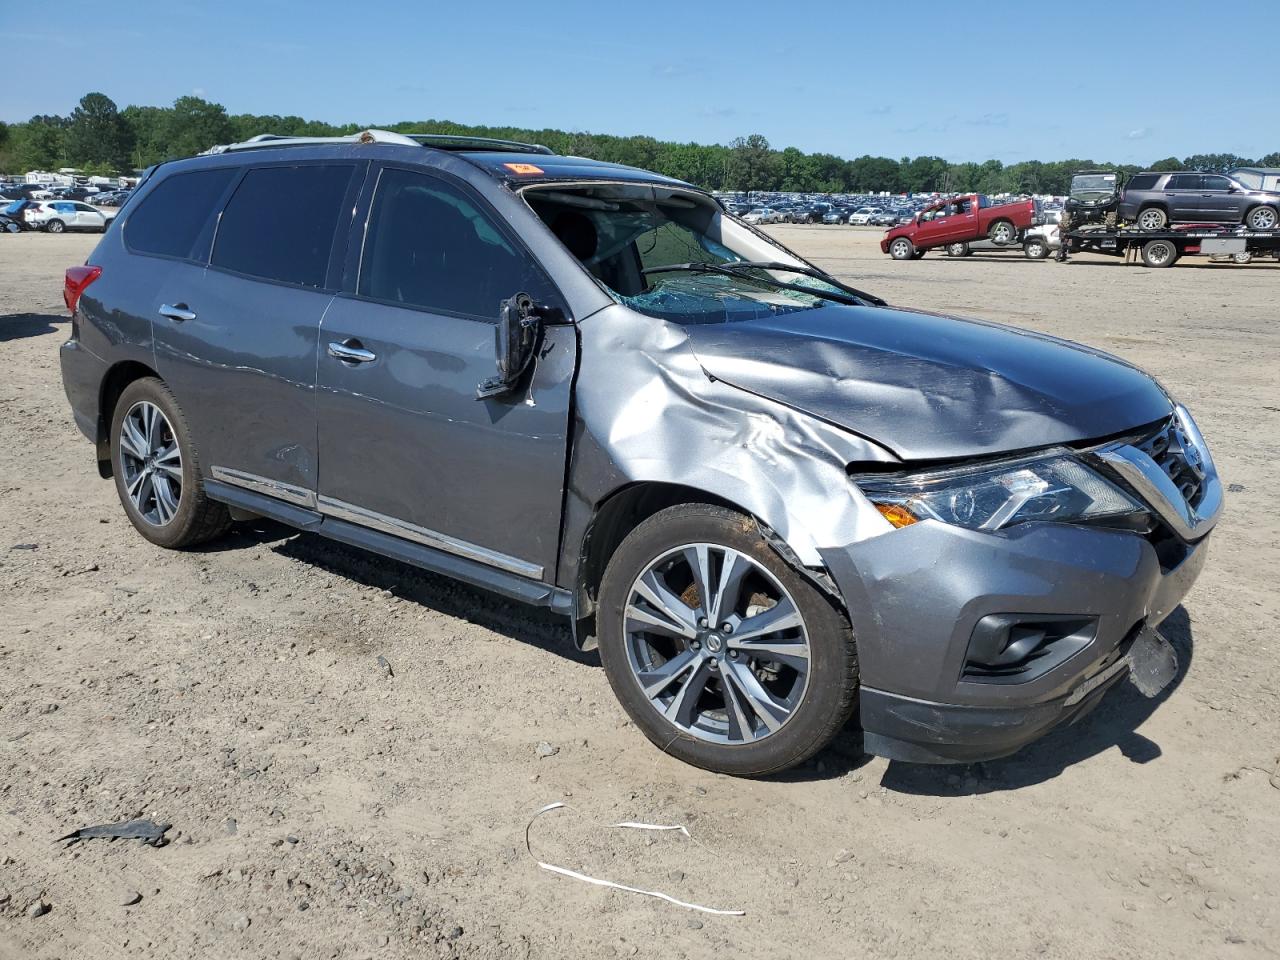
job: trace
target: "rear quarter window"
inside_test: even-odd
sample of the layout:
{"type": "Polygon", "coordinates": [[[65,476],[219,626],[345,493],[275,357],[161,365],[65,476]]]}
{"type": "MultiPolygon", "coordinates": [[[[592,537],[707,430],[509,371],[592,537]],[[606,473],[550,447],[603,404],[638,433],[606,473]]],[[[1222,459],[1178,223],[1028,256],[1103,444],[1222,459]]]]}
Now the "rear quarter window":
{"type": "Polygon", "coordinates": [[[315,288],[324,286],[339,220],[355,167],[351,164],[315,164],[296,166],[265,167],[249,170],[226,205],[218,226],[210,265],[254,277],[315,288]]]}
{"type": "Polygon", "coordinates": [[[1140,190],[1148,190],[1154,187],[1159,176],[1155,174],[1138,174],[1130,178],[1125,189],[1140,190]]]}
{"type": "MultiPolygon", "coordinates": [[[[194,247],[204,228],[211,219],[218,201],[239,170],[233,166],[172,175],[155,186],[129,215],[123,234],[126,247],[133,252],[187,259],[195,257],[194,247]]],[[[203,261],[207,249],[197,258],[203,261]]]]}

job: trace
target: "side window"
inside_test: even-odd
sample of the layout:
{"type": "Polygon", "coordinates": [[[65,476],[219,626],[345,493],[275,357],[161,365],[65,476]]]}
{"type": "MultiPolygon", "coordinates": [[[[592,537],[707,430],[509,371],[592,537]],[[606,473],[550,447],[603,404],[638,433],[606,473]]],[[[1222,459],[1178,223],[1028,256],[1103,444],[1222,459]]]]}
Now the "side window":
{"type": "Polygon", "coordinates": [[[1197,174],[1178,174],[1170,177],[1166,189],[1173,190],[1196,190],[1200,189],[1201,176],[1197,174]]]}
{"type": "Polygon", "coordinates": [[[210,265],[251,276],[317,288],[323,287],[344,201],[355,167],[347,163],[251,168],[228,201],[218,226],[210,265]]]}
{"type": "Polygon", "coordinates": [[[370,215],[357,286],[359,296],[496,322],[501,301],[523,290],[537,297],[548,285],[530,259],[500,231],[485,211],[461,189],[434,177],[406,170],[384,169],[380,177],[370,215]]]}
{"type": "Polygon", "coordinates": [[[239,170],[232,166],[170,176],[156,185],[130,213],[124,227],[123,239],[127,247],[134,252],[182,258],[191,258],[197,238],[211,218],[214,206],[239,170]]]}
{"type": "Polygon", "coordinates": [[[972,200],[959,200],[956,205],[957,212],[961,214],[968,214],[972,212],[972,200]]]}
{"type": "Polygon", "coordinates": [[[1126,189],[1139,190],[1147,190],[1151,189],[1155,186],[1158,176],[1153,174],[1139,174],[1132,177],[1126,185],[1126,189]]]}
{"type": "Polygon", "coordinates": [[[1228,177],[1217,175],[1207,175],[1202,177],[1201,189],[1217,191],[1225,191],[1231,188],[1232,184],[1228,177]]]}

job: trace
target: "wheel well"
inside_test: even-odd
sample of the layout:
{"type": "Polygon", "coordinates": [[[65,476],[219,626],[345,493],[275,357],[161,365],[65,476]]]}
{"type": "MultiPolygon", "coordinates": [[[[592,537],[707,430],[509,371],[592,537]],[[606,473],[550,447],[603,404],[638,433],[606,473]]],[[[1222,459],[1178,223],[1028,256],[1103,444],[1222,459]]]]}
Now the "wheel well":
{"type": "Polygon", "coordinates": [[[145,364],[137,361],[123,361],[112,366],[104,377],[100,389],[96,443],[99,472],[103,478],[109,478],[112,474],[110,450],[110,425],[118,399],[130,384],[145,377],[158,377],[157,373],[145,364]]]}

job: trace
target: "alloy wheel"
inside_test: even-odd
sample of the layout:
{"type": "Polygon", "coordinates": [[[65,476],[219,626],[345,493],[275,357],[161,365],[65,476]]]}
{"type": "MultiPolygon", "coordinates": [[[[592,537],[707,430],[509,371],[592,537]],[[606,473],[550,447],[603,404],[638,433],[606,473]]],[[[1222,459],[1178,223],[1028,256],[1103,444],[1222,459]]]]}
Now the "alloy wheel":
{"type": "Polygon", "coordinates": [[[1012,242],[1014,238],[1014,231],[1012,225],[1006,223],[1002,223],[996,225],[992,232],[991,239],[998,244],[1007,244],[1012,242]]]}
{"type": "Polygon", "coordinates": [[[1163,212],[1157,209],[1149,209],[1141,214],[1138,221],[1140,229],[1149,230],[1153,230],[1160,229],[1165,226],[1165,216],[1163,212]]]}
{"type": "Polygon", "coordinates": [[[181,452],[171,425],[159,407],[149,401],[139,401],[130,408],[121,422],[119,441],[120,462],[126,493],[140,517],[152,526],[164,526],[171,522],[178,511],[182,493],[182,467],[181,452]]]}
{"type": "Polygon", "coordinates": [[[1276,211],[1269,207],[1260,207],[1249,213],[1249,226],[1256,230],[1270,230],[1275,228],[1277,224],[1277,215],[1276,211]]]}
{"type": "Polygon", "coordinates": [[[773,574],[751,557],[723,545],[696,542],[675,548],[652,561],[632,583],[625,611],[624,635],[627,659],[635,681],[653,709],[681,731],[702,740],[724,744],[754,743],[777,732],[793,717],[804,696],[809,675],[810,647],[806,624],[794,599],[773,574]]]}

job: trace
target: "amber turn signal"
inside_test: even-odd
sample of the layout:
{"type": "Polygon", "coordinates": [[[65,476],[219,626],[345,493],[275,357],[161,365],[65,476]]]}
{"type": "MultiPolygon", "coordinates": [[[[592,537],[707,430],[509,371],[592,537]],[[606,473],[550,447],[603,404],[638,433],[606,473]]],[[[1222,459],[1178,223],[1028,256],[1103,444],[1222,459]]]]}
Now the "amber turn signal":
{"type": "Polygon", "coordinates": [[[901,528],[918,522],[918,518],[904,507],[896,504],[874,503],[876,509],[896,528],[901,528]]]}

